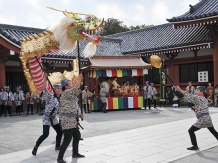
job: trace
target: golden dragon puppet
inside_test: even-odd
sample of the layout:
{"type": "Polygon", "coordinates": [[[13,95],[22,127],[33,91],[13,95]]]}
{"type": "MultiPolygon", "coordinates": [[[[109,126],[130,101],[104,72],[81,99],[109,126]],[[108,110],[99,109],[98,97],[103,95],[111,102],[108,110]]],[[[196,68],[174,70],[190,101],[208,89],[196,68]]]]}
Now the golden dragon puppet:
{"type": "MultiPolygon", "coordinates": [[[[101,32],[104,19],[99,19],[94,15],[77,13],[59,10],[49,7],[49,8],[53,10],[62,12],[66,16],[54,26],[41,33],[37,34],[33,34],[29,36],[22,39],[22,42],[20,56],[25,76],[27,80],[29,86],[32,92],[38,96],[42,90],[43,86],[44,77],[44,73],[39,64],[41,64],[41,57],[44,53],[48,54],[56,50],[69,51],[73,51],[77,45],[77,41],[87,40],[90,41],[84,50],[85,57],[90,57],[94,55],[96,51],[96,47],[100,42],[100,35],[97,35],[101,32]],[[81,18],[80,16],[84,16],[86,18],[81,18]]],[[[71,80],[74,80],[79,74],[78,63],[78,59],[75,59],[73,65],[73,71],[69,72],[65,71],[63,74],[59,72],[50,74],[49,78],[52,84],[59,83],[64,78],[71,80]]],[[[52,92],[51,86],[49,85],[46,87],[52,92]]]]}

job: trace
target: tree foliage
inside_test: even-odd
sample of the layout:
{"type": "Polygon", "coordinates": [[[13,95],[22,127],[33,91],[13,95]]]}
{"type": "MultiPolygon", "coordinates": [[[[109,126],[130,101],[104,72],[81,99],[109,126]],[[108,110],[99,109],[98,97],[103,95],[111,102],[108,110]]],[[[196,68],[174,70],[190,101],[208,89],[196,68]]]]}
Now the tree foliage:
{"type": "Polygon", "coordinates": [[[143,25],[130,26],[129,29],[132,30],[142,29],[147,27],[151,27],[155,25],[151,25],[141,24],[143,25]]]}
{"type": "Polygon", "coordinates": [[[102,34],[103,36],[113,34],[124,32],[129,31],[129,28],[127,26],[123,25],[123,22],[118,19],[110,18],[108,18],[105,22],[102,34]]]}
{"type": "Polygon", "coordinates": [[[135,30],[144,28],[153,26],[155,25],[145,25],[145,24],[133,26],[128,27],[122,23],[124,22],[119,20],[120,19],[108,18],[105,22],[103,29],[103,31],[101,35],[104,36],[118,33],[125,32],[131,30],[135,30]]]}

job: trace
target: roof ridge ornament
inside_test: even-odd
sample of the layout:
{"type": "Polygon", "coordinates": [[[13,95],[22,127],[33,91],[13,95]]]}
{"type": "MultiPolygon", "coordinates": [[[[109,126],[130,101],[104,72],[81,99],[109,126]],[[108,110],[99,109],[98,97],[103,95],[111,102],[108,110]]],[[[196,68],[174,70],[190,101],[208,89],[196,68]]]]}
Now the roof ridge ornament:
{"type": "Polygon", "coordinates": [[[189,7],[190,7],[189,11],[191,15],[192,14],[195,12],[194,5],[193,7],[190,3],[189,7]]]}

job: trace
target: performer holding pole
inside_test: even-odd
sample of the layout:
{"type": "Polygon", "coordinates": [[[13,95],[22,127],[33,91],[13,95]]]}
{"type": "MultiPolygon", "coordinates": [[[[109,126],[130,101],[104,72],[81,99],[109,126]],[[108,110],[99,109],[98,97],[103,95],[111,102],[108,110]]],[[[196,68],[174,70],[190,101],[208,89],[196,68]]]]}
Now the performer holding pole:
{"type": "Polygon", "coordinates": [[[38,139],[34,148],[33,149],[32,154],[36,156],[38,148],[40,145],[49,135],[50,126],[52,126],[54,130],[55,130],[57,134],[56,139],[56,143],[55,150],[59,150],[60,148],[61,141],[62,135],[62,129],[58,119],[57,114],[59,110],[60,104],[59,99],[61,95],[62,89],[61,84],[57,84],[53,85],[54,89],[54,94],[56,95],[51,94],[46,88],[47,84],[47,75],[45,75],[43,87],[43,92],[42,90],[41,96],[45,101],[45,110],[44,114],[42,118],[43,122],[43,133],[38,139]]]}
{"type": "Polygon", "coordinates": [[[77,96],[83,91],[79,88],[83,80],[83,76],[79,74],[77,81],[75,85],[72,85],[69,81],[65,79],[61,81],[62,89],[62,95],[60,99],[61,101],[60,118],[64,135],[64,139],[60,149],[57,161],[59,163],[67,163],[63,160],[64,154],[72,139],[72,137],[74,138],[73,145],[73,152],[72,157],[85,157],[85,156],[78,153],[78,146],[79,145],[80,133],[79,131],[77,117],[83,118],[83,115],[77,113],[77,96]],[[77,152],[77,153],[73,153],[76,152],[77,152]]]}
{"type": "Polygon", "coordinates": [[[195,135],[195,131],[197,131],[201,129],[202,128],[208,128],[208,129],[214,136],[218,141],[218,134],[216,130],[214,129],[211,117],[209,113],[208,106],[208,102],[206,98],[204,96],[204,91],[205,91],[204,87],[200,86],[196,88],[195,95],[189,93],[183,90],[178,86],[174,86],[175,89],[180,92],[185,96],[183,97],[186,101],[194,104],[194,107],[192,107],[195,113],[197,118],[197,122],[193,124],[189,130],[188,130],[193,147],[187,148],[189,150],[198,150],[199,148],[197,144],[196,136],[195,135]]]}
{"type": "MultiPolygon", "coordinates": [[[[186,92],[190,93],[191,94],[195,94],[195,89],[193,85],[192,87],[192,83],[191,80],[188,84],[188,86],[186,88],[186,92]]],[[[190,107],[190,108],[194,106],[192,103],[188,103],[188,107],[190,107]]]]}
{"type": "MultiPolygon", "coordinates": [[[[87,58],[94,56],[96,52],[96,47],[100,42],[101,36],[97,34],[99,34],[102,30],[104,19],[100,19],[94,15],[90,14],[84,14],[80,13],[70,12],[66,10],[60,10],[49,7],[51,9],[62,13],[66,16],[54,26],[39,34],[33,34],[22,39],[22,42],[20,56],[25,76],[32,92],[38,97],[42,87],[41,76],[38,74],[44,73],[42,69],[38,68],[38,63],[42,67],[38,60],[42,54],[49,53],[56,50],[73,51],[77,43],[78,49],[78,59],[80,59],[79,41],[85,40],[89,41],[84,50],[84,57],[87,58]],[[98,37],[94,38],[88,35],[89,31],[90,32],[98,37]],[[85,16],[85,19],[81,19],[80,15],[85,16]]],[[[83,114],[77,114],[76,105],[76,98],[82,92],[79,88],[83,79],[83,75],[79,75],[76,85],[72,85],[68,80],[63,80],[61,84],[62,84],[62,88],[61,105],[60,118],[64,132],[65,137],[59,153],[58,160],[59,163],[66,163],[63,159],[64,154],[73,136],[77,141],[76,137],[80,134],[78,128],[79,123],[77,120],[77,116],[83,118],[83,114]]],[[[85,157],[81,155],[75,150],[72,157],[85,157]]],[[[81,72],[75,71],[74,74],[76,77],[81,72]]],[[[78,147],[79,141],[74,145],[78,147]]],[[[53,90],[54,94],[56,92],[53,90]]]]}

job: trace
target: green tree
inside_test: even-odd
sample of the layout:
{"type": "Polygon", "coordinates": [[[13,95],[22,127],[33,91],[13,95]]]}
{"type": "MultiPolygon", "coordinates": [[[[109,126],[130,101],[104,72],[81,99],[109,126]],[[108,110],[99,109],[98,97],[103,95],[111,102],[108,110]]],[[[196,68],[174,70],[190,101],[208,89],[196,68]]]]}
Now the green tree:
{"type": "Polygon", "coordinates": [[[153,26],[155,25],[147,25],[145,24],[133,26],[128,27],[122,23],[124,22],[119,20],[120,19],[109,18],[103,23],[105,23],[103,27],[103,30],[101,34],[103,36],[119,33],[124,32],[131,30],[135,30],[144,28],[153,26]]]}
{"type": "Polygon", "coordinates": [[[140,29],[140,26],[139,25],[135,26],[132,26],[132,25],[128,28],[131,30],[135,30],[140,29]]]}
{"type": "Polygon", "coordinates": [[[147,27],[151,27],[155,25],[151,25],[141,24],[143,25],[130,26],[129,29],[132,30],[142,29],[147,27]]]}
{"type": "Polygon", "coordinates": [[[105,22],[103,29],[103,31],[101,35],[103,36],[108,35],[119,33],[128,31],[130,30],[127,26],[123,24],[123,21],[118,20],[120,19],[108,18],[105,22]]]}

